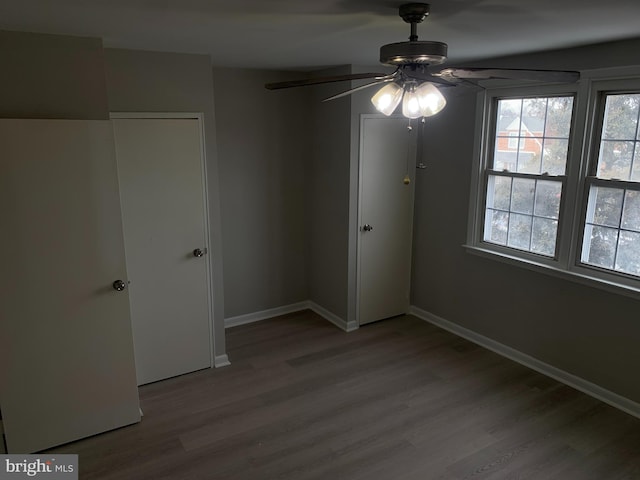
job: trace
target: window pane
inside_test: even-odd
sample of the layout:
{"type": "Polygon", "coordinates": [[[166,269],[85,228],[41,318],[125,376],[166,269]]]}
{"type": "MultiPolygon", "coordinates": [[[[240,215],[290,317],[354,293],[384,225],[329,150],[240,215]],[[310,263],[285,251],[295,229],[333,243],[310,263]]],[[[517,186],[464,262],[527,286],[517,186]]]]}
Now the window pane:
{"type": "Polygon", "coordinates": [[[610,94],[606,96],[605,109],[597,169],[597,176],[601,178],[627,180],[640,182],[640,133],[638,124],[640,116],[640,93],[634,94],[610,94]]]}
{"type": "Polygon", "coordinates": [[[549,256],[553,256],[555,254],[555,250],[557,231],[557,221],[543,218],[534,217],[533,222],[533,226],[531,242],[531,251],[549,256]]]}
{"type": "Polygon", "coordinates": [[[619,95],[608,95],[606,102],[604,123],[603,130],[603,139],[632,140],[637,138],[637,127],[640,99],[640,94],[621,94],[619,95]]]}
{"type": "Polygon", "coordinates": [[[535,207],[534,212],[536,216],[558,219],[559,215],[560,203],[562,187],[562,183],[554,181],[541,181],[543,180],[537,182],[535,201],[535,207]]]}
{"type": "Polygon", "coordinates": [[[490,175],[485,225],[484,240],[490,242],[548,256],[554,256],[557,238],[557,220],[559,216],[560,200],[563,182],[555,180],[546,180],[515,178],[495,175],[490,175]]]}
{"type": "Polygon", "coordinates": [[[532,137],[521,138],[519,145],[516,171],[522,173],[530,173],[537,174],[541,173],[541,156],[543,140],[542,138],[532,137]]]}
{"type": "Polygon", "coordinates": [[[621,227],[625,229],[637,231],[640,232],[640,192],[636,191],[626,191],[625,195],[624,208],[621,227]]]}
{"type": "Polygon", "coordinates": [[[506,131],[514,131],[519,133],[519,123],[522,107],[522,99],[501,99],[498,103],[498,113],[497,117],[498,119],[496,132],[506,131]]]}
{"type": "Polygon", "coordinates": [[[583,247],[583,255],[582,262],[609,269],[613,269],[618,233],[616,229],[609,228],[590,225],[587,225],[585,229],[585,235],[583,247]]]}
{"type": "Polygon", "coordinates": [[[619,271],[635,275],[640,275],[640,233],[620,231],[620,234],[615,269],[619,271]]]}
{"type": "Polygon", "coordinates": [[[550,97],[548,103],[547,120],[546,118],[545,137],[564,138],[569,138],[570,126],[573,108],[573,97],[550,97]]]}
{"type": "Polygon", "coordinates": [[[499,171],[516,171],[518,152],[517,142],[514,149],[509,146],[509,137],[497,137],[495,142],[494,159],[492,168],[499,171]]]}
{"type": "Polygon", "coordinates": [[[487,207],[497,209],[509,211],[511,199],[511,178],[509,177],[490,175],[489,178],[489,187],[487,199],[487,207]]]}
{"type": "Polygon", "coordinates": [[[514,214],[510,214],[507,246],[524,250],[529,250],[530,246],[531,232],[532,217],[526,215],[514,214]]]}
{"type": "Polygon", "coordinates": [[[496,129],[496,138],[494,154],[493,168],[497,170],[502,170],[515,171],[517,166],[517,159],[520,140],[520,135],[522,99],[505,99],[498,102],[498,109],[496,129]]]}
{"type": "Polygon", "coordinates": [[[505,245],[507,241],[507,234],[509,219],[509,214],[505,212],[492,210],[488,209],[486,212],[485,228],[485,232],[484,240],[501,245],[505,245]]]}
{"type": "Polygon", "coordinates": [[[547,98],[531,98],[523,100],[523,107],[521,119],[521,139],[519,147],[517,171],[524,173],[541,173],[541,163],[542,149],[548,100],[547,98]]]}
{"type": "Polygon", "coordinates": [[[626,180],[630,179],[631,164],[635,145],[634,142],[627,142],[603,140],[601,144],[597,175],[598,177],[608,179],[619,179],[626,180]]]}
{"type": "Polygon", "coordinates": [[[640,191],[627,190],[620,188],[592,187],[590,192],[583,245],[582,262],[611,270],[634,275],[640,275],[640,191]]]}
{"type": "Polygon", "coordinates": [[[513,189],[511,207],[511,211],[520,213],[531,214],[533,213],[533,209],[536,180],[530,179],[515,178],[513,181],[513,189]]]}
{"type": "Polygon", "coordinates": [[[593,200],[593,206],[588,209],[591,214],[587,217],[587,222],[599,225],[610,226],[619,228],[622,209],[623,190],[603,187],[593,187],[592,194],[595,193],[593,200]]]}
{"type": "Polygon", "coordinates": [[[566,167],[566,163],[568,152],[568,140],[560,139],[546,139],[544,144],[541,173],[547,172],[551,175],[564,175],[566,167]]]}
{"type": "Polygon", "coordinates": [[[640,141],[636,143],[636,144],[631,176],[630,180],[636,182],[640,182],[640,141]]]}
{"type": "Polygon", "coordinates": [[[528,98],[523,100],[522,115],[522,130],[526,130],[536,136],[543,136],[545,122],[548,102],[548,98],[528,98]]]}
{"type": "Polygon", "coordinates": [[[509,137],[507,143],[507,147],[510,149],[518,149],[519,141],[519,137],[518,132],[509,132],[509,137]]]}

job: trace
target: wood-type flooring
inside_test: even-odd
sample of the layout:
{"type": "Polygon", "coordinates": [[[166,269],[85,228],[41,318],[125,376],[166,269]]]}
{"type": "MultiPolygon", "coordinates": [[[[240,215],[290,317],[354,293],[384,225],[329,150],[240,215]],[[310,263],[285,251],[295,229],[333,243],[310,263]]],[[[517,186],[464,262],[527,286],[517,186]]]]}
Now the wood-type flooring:
{"type": "Polygon", "coordinates": [[[405,316],[374,323],[347,334],[309,310],[227,329],[227,349],[232,366],[210,369],[140,387],[140,397],[144,416],[141,423],[55,448],[53,452],[79,454],[80,479],[118,479],[341,480],[502,480],[513,479],[568,480],[640,480],[640,421],[595,399],[416,318],[405,316]]]}

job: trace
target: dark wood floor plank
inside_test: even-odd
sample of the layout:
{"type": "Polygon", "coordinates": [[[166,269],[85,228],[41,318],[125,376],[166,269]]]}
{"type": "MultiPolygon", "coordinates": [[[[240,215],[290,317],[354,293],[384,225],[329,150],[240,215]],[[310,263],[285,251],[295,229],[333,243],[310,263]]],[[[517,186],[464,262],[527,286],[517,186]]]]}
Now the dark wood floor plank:
{"type": "Polygon", "coordinates": [[[226,330],[231,367],[206,370],[140,387],[141,404],[145,414],[141,423],[53,449],[52,452],[80,454],[80,478],[92,480],[166,479],[193,480],[319,480],[332,479],[357,480],[525,480],[615,480],[640,478],[640,421],[579,392],[409,315],[371,324],[347,335],[309,310],[226,330]]]}

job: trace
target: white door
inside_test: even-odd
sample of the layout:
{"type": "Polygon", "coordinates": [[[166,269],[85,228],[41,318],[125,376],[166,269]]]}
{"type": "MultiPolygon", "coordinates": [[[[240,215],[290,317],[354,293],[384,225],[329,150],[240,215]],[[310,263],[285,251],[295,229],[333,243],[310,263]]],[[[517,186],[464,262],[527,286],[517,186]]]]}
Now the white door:
{"type": "Polygon", "coordinates": [[[408,312],[410,287],[413,210],[415,168],[415,134],[408,133],[408,122],[407,118],[363,115],[361,121],[360,159],[359,248],[358,287],[359,292],[358,311],[359,325],[402,314],[408,312]],[[404,181],[408,174],[410,182],[404,181]]]}
{"type": "Polygon", "coordinates": [[[200,124],[197,119],[114,119],[114,124],[123,218],[127,264],[130,281],[131,310],[138,381],[140,385],[209,367],[211,363],[206,247],[205,204],[201,147],[200,124]]]}
{"type": "Polygon", "coordinates": [[[9,453],[29,453],[140,421],[127,290],[115,291],[113,281],[127,281],[112,127],[109,121],[34,120],[0,120],[0,174],[1,250],[0,403],[9,453]]]}

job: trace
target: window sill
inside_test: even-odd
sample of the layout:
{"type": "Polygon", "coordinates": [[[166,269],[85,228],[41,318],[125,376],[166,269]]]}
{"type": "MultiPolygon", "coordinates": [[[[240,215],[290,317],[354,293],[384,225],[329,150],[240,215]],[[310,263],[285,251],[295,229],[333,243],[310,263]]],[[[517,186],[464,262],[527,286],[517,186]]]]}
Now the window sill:
{"type": "Polygon", "coordinates": [[[609,281],[604,279],[574,271],[570,271],[530,260],[521,258],[514,255],[509,255],[486,248],[465,244],[463,246],[468,253],[504,263],[566,280],[602,290],[612,293],[626,296],[640,301],[640,288],[636,288],[625,284],[609,281]]]}

